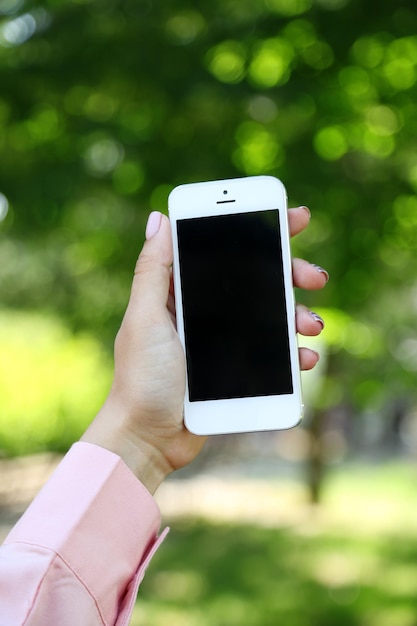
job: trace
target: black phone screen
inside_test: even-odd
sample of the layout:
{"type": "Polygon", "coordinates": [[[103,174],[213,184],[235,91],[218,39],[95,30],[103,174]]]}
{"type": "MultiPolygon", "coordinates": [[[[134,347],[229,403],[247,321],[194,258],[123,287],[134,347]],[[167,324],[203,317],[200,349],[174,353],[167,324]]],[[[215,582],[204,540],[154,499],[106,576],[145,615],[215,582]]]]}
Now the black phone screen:
{"type": "Polygon", "coordinates": [[[278,209],[244,213],[177,220],[177,225],[188,380],[190,402],[197,401],[288,394],[293,392],[291,369],[279,218],[278,209]]]}

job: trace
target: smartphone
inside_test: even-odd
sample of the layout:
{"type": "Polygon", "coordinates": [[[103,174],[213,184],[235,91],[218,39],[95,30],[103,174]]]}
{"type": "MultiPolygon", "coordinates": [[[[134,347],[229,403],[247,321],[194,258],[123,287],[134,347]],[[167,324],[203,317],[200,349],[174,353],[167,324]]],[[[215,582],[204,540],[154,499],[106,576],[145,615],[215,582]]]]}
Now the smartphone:
{"type": "Polygon", "coordinates": [[[174,253],[173,269],[178,333],[184,348],[186,360],[186,390],[184,406],[184,420],[188,430],[199,435],[222,434],[287,429],[298,424],[302,415],[302,403],[288,224],[286,190],[278,179],[269,175],[180,185],[171,192],[168,202],[174,253]]]}

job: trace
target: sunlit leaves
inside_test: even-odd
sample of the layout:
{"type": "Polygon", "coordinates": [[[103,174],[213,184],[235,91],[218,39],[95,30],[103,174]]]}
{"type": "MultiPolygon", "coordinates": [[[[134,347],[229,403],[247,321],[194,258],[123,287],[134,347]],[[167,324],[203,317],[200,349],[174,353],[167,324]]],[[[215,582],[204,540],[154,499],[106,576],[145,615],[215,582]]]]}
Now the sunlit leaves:
{"type": "Polygon", "coordinates": [[[373,70],[378,70],[376,76],[381,78],[386,85],[396,90],[401,91],[410,89],[415,85],[417,78],[417,37],[403,37],[388,41],[386,36],[379,36],[359,38],[354,44],[352,50],[354,58],[362,65],[373,70]]]}
{"type": "MultiPolygon", "coordinates": [[[[385,0],[377,6],[347,0],[180,0],[173,3],[148,0],[46,0],[43,14],[20,0],[0,0],[1,60],[0,138],[1,220],[0,257],[2,297],[11,307],[47,306],[65,316],[73,326],[92,327],[111,339],[119,323],[149,209],[166,210],[168,193],[175,184],[194,180],[269,173],[282,177],[292,200],[310,205],[313,216],[308,232],[296,239],[296,252],[328,268],[332,277],[324,293],[304,294],[302,299],[315,307],[317,302],[348,312],[359,324],[371,327],[371,347],[359,355],[369,338],[362,326],[351,327],[361,340],[339,342],[339,354],[376,362],[397,376],[394,366],[373,351],[373,324],[387,330],[394,308],[415,321],[400,286],[408,275],[411,283],[417,274],[415,259],[417,169],[416,160],[417,112],[415,92],[417,79],[417,43],[414,6],[410,0],[385,0]],[[362,321],[369,314],[374,322],[362,321]]],[[[361,373],[349,367],[349,380],[359,379],[361,373]]]]}
{"type": "Polygon", "coordinates": [[[135,193],[143,186],[145,179],[145,173],[140,163],[131,161],[124,161],[113,171],[113,182],[116,192],[126,195],[130,195],[135,193]]]}
{"type": "Polygon", "coordinates": [[[349,65],[342,68],[339,73],[338,79],[339,83],[354,109],[361,110],[364,105],[365,105],[378,99],[378,93],[372,82],[371,76],[369,72],[359,66],[354,65],[354,66],[349,65]]]}
{"type": "Polygon", "coordinates": [[[416,163],[412,163],[407,169],[407,179],[410,185],[415,191],[417,194],[417,165],[416,163]]]}
{"type": "Polygon", "coordinates": [[[280,15],[287,16],[295,16],[304,13],[310,9],[312,5],[312,0],[266,0],[266,6],[273,11],[280,15]]]}
{"type": "Polygon", "coordinates": [[[175,43],[181,45],[188,45],[204,32],[206,26],[204,18],[201,13],[191,10],[185,10],[174,14],[168,18],[165,26],[168,37],[175,43]]]}
{"type": "Polygon", "coordinates": [[[119,104],[117,99],[112,95],[98,91],[94,91],[88,95],[86,99],[85,98],[84,109],[85,115],[91,120],[99,122],[104,122],[110,119],[115,113],[119,104]]]}
{"type": "Polygon", "coordinates": [[[407,248],[414,251],[417,238],[417,197],[413,195],[401,195],[394,201],[393,210],[396,220],[395,225],[392,230],[395,235],[396,245],[401,248],[407,248]]]}
{"type": "Polygon", "coordinates": [[[88,335],[74,336],[58,320],[38,314],[13,311],[0,311],[0,336],[2,347],[0,358],[0,393],[2,401],[2,415],[8,418],[0,420],[0,451],[1,455],[20,454],[49,449],[64,449],[79,437],[104,399],[111,381],[111,362],[98,342],[88,335]]]}
{"type": "Polygon", "coordinates": [[[290,75],[290,66],[294,55],[292,47],[284,38],[276,37],[259,42],[249,56],[247,50],[241,43],[234,41],[225,41],[211,49],[207,55],[206,60],[209,70],[218,80],[228,83],[237,83],[243,80],[247,73],[250,81],[257,87],[269,88],[286,82],[290,75]]]}
{"type": "Polygon", "coordinates": [[[409,58],[401,57],[389,61],[384,65],[383,74],[390,85],[399,90],[406,90],[414,86],[416,79],[415,65],[409,58]]]}
{"type": "Polygon", "coordinates": [[[31,116],[27,121],[25,125],[33,143],[42,143],[57,140],[64,131],[64,124],[63,119],[60,113],[57,109],[47,104],[44,104],[39,107],[36,107],[31,116]]]}
{"type": "Polygon", "coordinates": [[[160,102],[156,102],[152,96],[148,96],[144,101],[134,102],[136,101],[129,101],[123,105],[117,119],[118,123],[123,131],[127,136],[132,137],[133,141],[139,141],[148,139],[152,134],[158,124],[160,119],[162,106],[160,102]]]}
{"type": "Polygon", "coordinates": [[[378,158],[385,158],[391,155],[395,148],[395,141],[392,136],[382,135],[369,127],[366,127],[363,136],[363,149],[368,153],[378,158]]]}
{"type": "Polygon", "coordinates": [[[110,137],[92,136],[89,141],[84,154],[85,163],[88,170],[91,174],[98,176],[105,175],[113,171],[122,162],[124,153],[122,145],[110,137]]]}
{"type": "Polygon", "coordinates": [[[283,157],[283,149],[279,142],[278,138],[261,125],[254,122],[245,122],[237,129],[236,138],[238,146],[234,153],[234,160],[238,168],[244,173],[248,175],[254,175],[270,171],[277,168],[282,161],[283,157]]]}
{"type": "Polygon", "coordinates": [[[28,151],[44,144],[49,144],[58,140],[64,132],[65,128],[64,118],[60,111],[46,103],[34,107],[26,120],[11,124],[8,128],[8,140],[12,148],[18,151],[23,152],[28,151]]]}
{"type": "Polygon", "coordinates": [[[331,46],[326,42],[320,39],[313,24],[305,19],[297,19],[290,22],[284,29],[284,33],[287,40],[291,42],[294,48],[298,51],[299,59],[307,65],[317,70],[323,70],[332,65],[334,58],[333,52],[331,46]]]}
{"type": "Polygon", "coordinates": [[[411,88],[415,85],[417,78],[417,37],[410,37],[396,40],[389,44],[385,52],[382,70],[385,78],[391,86],[399,90],[406,90],[411,88]]]}
{"type": "Polygon", "coordinates": [[[339,126],[329,126],[318,131],[314,138],[314,147],[319,156],[326,160],[336,160],[343,156],[348,151],[348,142],[343,127],[339,126]]]}
{"type": "Polygon", "coordinates": [[[333,52],[331,46],[327,43],[323,41],[315,41],[312,45],[307,47],[306,49],[302,51],[301,56],[305,63],[316,70],[324,70],[332,65],[334,58],[333,52]]]}
{"type": "Polygon", "coordinates": [[[206,56],[206,62],[209,70],[216,78],[222,82],[234,84],[241,81],[245,75],[245,69],[246,53],[244,47],[237,41],[229,40],[231,41],[225,41],[211,49],[206,56]]]}
{"type": "Polygon", "coordinates": [[[249,77],[254,84],[260,87],[269,88],[287,82],[290,76],[290,70],[291,64],[294,54],[292,47],[285,39],[278,37],[263,41],[257,48],[252,58],[249,68],[249,77]]]}
{"type": "Polygon", "coordinates": [[[97,122],[107,122],[115,113],[119,106],[119,99],[112,93],[107,93],[103,90],[95,89],[82,85],[76,85],[68,90],[65,96],[64,103],[66,111],[72,115],[80,115],[97,122]]]}
{"type": "Polygon", "coordinates": [[[396,148],[396,142],[395,135],[401,130],[402,122],[397,111],[392,107],[381,105],[366,106],[370,92],[365,76],[360,69],[347,68],[338,79],[354,100],[358,99],[363,105],[357,108],[357,115],[346,125],[335,125],[324,127],[317,132],[314,138],[314,147],[318,155],[328,161],[338,160],[350,150],[362,151],[376,158],[384,158],[390,156],[396,148]]]}
{"type": "Polygon", "coordinates": [[[365,67],[371,69],[373,69],[381,63],[384,55],[384,42],[377,36],[368,36],[366,37],[361,37],[356,40],[352,48],[353,55],[356,61],[365,67]]]}
{"type": "Polygon", "coordinates": [[[169,194],[172,190],[173,186],[168,184],[158,184],[153,190],[151,194],[150,201],[150,209],[157,210],[162,212],[166,212],[167,208],[168,198],[169,194]]]}
{"type": "Polygon", "coordinates": [[[289,21],[289,23],[284,26],[283,33],[285,37],[295,49],[301,51],[305,50],[314,45],[317,40],[317,34],[314,25],[306,19],[300,19],[302,18],[289,21]]]}
{"type": "Polygon", "coordinates": [[[316,70],[323,70],[332,65],[334,58],[331,46],[318,38],[314,28],[309,22],[300,19],[292,21],[283,31],[284,36],[277,36],[260,40],[253,46],[245,46],[241,43],[234,40],[227,40],[211,49],[206,57],[206,62],[210,71],[218,80],[228,83],[236,83],[242,81],[246,74],[250,83],[259,88],[271,88],[285,83],[290,79],[292,67],[298,60],[316,70]]]}
{"type": "Polygon", "coordinates": [[[370,359],[378,355],[384,349],[381,335],[379,329],[371,324],[360,321],[340,310],[339,309],[320,309],[320,314],[326,321],[326,331],[323,338],[328,347],[332,351],[338,351],[342,348],[356,357],[366,359],[370,359]]]}

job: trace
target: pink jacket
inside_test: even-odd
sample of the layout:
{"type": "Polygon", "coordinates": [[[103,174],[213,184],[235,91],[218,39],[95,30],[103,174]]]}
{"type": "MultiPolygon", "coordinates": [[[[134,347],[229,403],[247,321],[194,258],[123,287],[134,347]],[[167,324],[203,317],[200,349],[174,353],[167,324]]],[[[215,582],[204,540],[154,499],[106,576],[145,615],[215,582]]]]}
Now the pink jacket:
{"type": "Polygon", "coordinates": [[[72,447],[48,482],[10,533],[0,549],[0,626],[124,626],[129,623],[138,588],[150,560],[166,533],[157,538],[160,522],[160,512],[152,497],[117,455],[95,445],[79,442],[72,447]]]}

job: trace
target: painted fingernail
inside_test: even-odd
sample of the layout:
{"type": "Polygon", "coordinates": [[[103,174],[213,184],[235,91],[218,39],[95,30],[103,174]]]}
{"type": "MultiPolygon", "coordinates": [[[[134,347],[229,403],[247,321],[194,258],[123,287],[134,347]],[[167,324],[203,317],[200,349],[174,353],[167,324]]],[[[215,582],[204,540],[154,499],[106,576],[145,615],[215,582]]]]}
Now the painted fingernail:
{"type": "Polygon", "coordinates": [[[325,276],[326,282],[327,283],[329,279],[329,275],[327,271],[319,265],[313,264],[313,266],[318,272],[323,274],[325,276]]]}
{"type": "Polygon", "coordinates": [[[152,211],[149,216],[146,227],[145,236],[147,240],[151,239],[159,230],[161,222],[162,216],[161,212],[156,211],[152,211]]]}
{"type": "Polygon", "coordinates": [[[309,217],[311,217],[311,213],[308,207],[304,205],[303,205],[298,208],[300,208],[306,211],[309,217]]]}
{"type": "Polygon", "coordinates": [[[316,313],[312,311],[309,311],[310,315],[314,318],[313,319],[321,324],[322,328],[323,329],[325,325],[324,321],[321,316],[316,313]]]}

